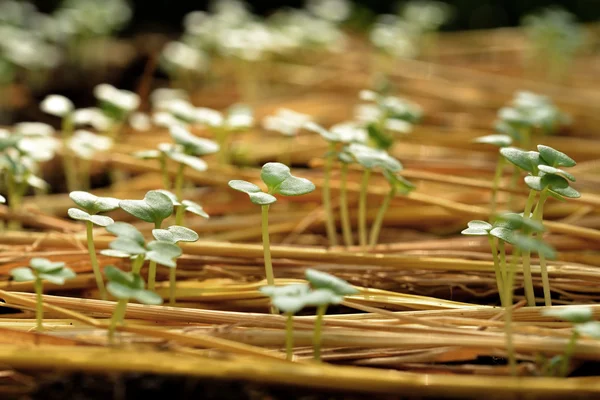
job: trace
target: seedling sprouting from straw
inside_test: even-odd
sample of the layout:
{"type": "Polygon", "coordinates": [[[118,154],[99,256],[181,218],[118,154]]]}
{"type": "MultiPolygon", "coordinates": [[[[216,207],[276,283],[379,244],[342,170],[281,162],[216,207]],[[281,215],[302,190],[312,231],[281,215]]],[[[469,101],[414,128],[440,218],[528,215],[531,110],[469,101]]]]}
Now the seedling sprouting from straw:
{"type": "MultiPolygon", "coordinates": [[[[169,227],[166,229],[154,229],[152,233],[155,239],[161,241],[176,244],[179,242],[196,242],[199,238],[198,234],[194,231],[188,228],[181,226],[174,225],[169,227]]],[[[175,305],[176,300],[175,296],[176,286],[176,266],[170,269],[169,282],[169,305],[175,305]]]]}
{"type": "Polygon", "coordinates": [[[277,201],[275,194],[286,196],[297,196],[309,193],[315,190],[314,184],[307,179],[296,177],[291,174],[290,168],[283,164],[275,162],[271,162],[263,165],[261,172],[261,178],[268,190],[265,194],[260,187],[250,182],[239,180],[233,180],[229,181],[229,185],[232,189],[246,193],[249,197],[251,202],[261,206],[262,214],[262,235],[265,265],[265,271],[268,285],[274,285],[274,276],[272,267],[268,226],[268,214],[269,206],[277,201]]]}
{"type": "Polygon", "coordinates": [[[125,315],[128,301],[132,298],[143,304],[152,305],[160,305],[163,301],[161,297],[150,290],[146,290],[143,278],[138,274],[125,272],[111,265],[106,267],[104,271],[108,281],[107,288],[108,292],[118,300],[112,315],[108,332],[108,339],[111,344],[113,343],[115,330],[118,324],[123,322],[125,315]]]}
{"type": "Polygon", "coordinates": [[[102,299],[106,300],[106,292],[104,283],[97,259],[93,237],[93,226],[96,225],[104,227],[114,223],[113,218],[96,214],[100,213],[109,212],[119,208],[119,199],[108,197],[99,197],[87,192],[79,191],[74,191],[68,195],[82,210],[75,208],[69,208],[68,215],[74,219],[86,222],[87,240],[88,249],[93,270],[99,292],[102,299]]]}
{"type": "Polygon", "coordinates": [[[173,205],[176,209],[176,218],[175,225],[184,226],[184,214],[186,211],[206,219],[209,219],[210,217],[206,212],[201,205],[197,203],[190,200],[184,200],[180,202],[177,198],[177,196],[171,192],[166,190],[156,190],[159,192],[164,194],[171,199],[173,205]]]}
{"type": "Polygon", "coordinates": [[[11,274],[14,280],[18,282],[22,282],[33,281],[36,294],[36,324],[38,332],[43,330],[43,301],[42,297],[43,291],[43,280],[58,285],[63,285],[66,280],[74,278],[76,275],[70,268],[66,267],[64,262],[54,262],[44,258],[31,258],[29,267],[19,267],[12,270],[11,274]]]}

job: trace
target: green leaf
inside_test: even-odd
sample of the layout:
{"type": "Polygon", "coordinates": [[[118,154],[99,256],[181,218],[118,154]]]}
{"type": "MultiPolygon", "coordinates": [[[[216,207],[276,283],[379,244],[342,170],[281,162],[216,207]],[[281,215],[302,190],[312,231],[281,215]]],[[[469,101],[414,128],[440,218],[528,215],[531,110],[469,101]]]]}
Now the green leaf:
{"type": "Polygon", "coordinates": [[[270,297],[295,297],[302,296],[306,294],[310,291],[310,287],[306,284],[302,283],[300,284],[292,284],[284,286],[264,286],[259,289],[262,293],[270,297]]]}
{"type": "Polygon", "coordinates": [[[96,225],[100,226],[105,227],[114,223],[114,220],[110,217],[98,215],[91,215],[84,211],[75,208],[71,208],[68,210],[68,214],[72,219],[84,221],[90,221],[96,225]]]}
{"type": "Polygon", "coordinates": [[[367,127],[367,132],[369,137],[374,143],[377,148],[387,150],[393,145],[394,141],[391,135],[386,134],[385,130],[381,128],[380,124],[374,123],[370,123],[367,127]]]}
{"type": "Polygon", "coordinates": [[[348,146],[348,152],[353,155],[356,161],[364,167],[368,169],[372,169],[378,167],[391,172],[397,172],[403,169],[402,165],[399,161],[392,157],[385,151],[371,148],[365,145],[358,143],[354,143],[348,146]]]}
{"type": "Polygon", "coordinates": [[[31,269],[27,267],[19,267],[12,269],[10,273],[13,279],[14,280],[18,282],[23,282],[32,281],[36,280],[36,277],[31,269]]]}
{"type": "Polygon", "coordinates": [[[170,133],[174,141],[184,147],[186,153],[200,156],[215,153],[219,151],[219,145],[215,142],[211,140],[197,137],[181,126],[174,126],[170,128],[170,133]]]}
{"type": "Polygon", "coordinates": [[[146,259],[156,262],[156,263],[167,267],[174,268],[176,267],[176,263],[174,259],[181,256],[182,252],[180,248],[176,245],[172,243],[161,241],[153,241],[147,244],[149,250],[146,254],[146,259]]]}
{"type": "Polygon", "coordinates": [[[139,302],[143,304],[150,305],[159,305],[163,303],[163,299],[159,295],[152,291],[148,290],[137,290],[132,297],[139,302]]]}
{"type": "Polygon", "coordinates": [[[54,284],[63,285],[66,280],[76,278],[76,273],[67,267],[62,268],[62,269],[54,271],[42,273],[39,274],[39,277],[44,280],[54,284]]]}
{"type": "Polygon", "coordinates": [[[526,232],[543,232],[544,228],[541,222],[536,221],[530,218],[524,218],[523,214],[511,213],[505,213],[498,216],[494,227],[500,227],[515,231],[516,230],[522,230],[526,232]]]}
{"type": "Polygon", "coordinates": [[[135,285],[140,283],[135,282],[133,273],[125,272],[116,267],[112,265],[109,265],[104,268],[104,273],[107,280],[113,282],[118,283],[125,286],[129,288],[136,288],[135,285]]]}
{"type": "Polygon", "coordinates": [[[198,241],[199,237],[197,233],[191,229],[181,226],[174,225],[169,227],[166,229],[154,229],[152,233],[156,240],[172,243],[176,243],[180,241],[187,242],[193,242],[198,241]]]}
{"type": "Polygon", "coordinates": [[[146,253],[146,250],[143,245],[134,240],[124,237],[118,237],[118,238],[109,243],[109,247],[114,250],[131,255],[137,255],[146,253]]]}
{"type": "Polygon", "coordinates": [[[232,189],[240,191],[245,193],[249,196],[252,203],[260,205],[268,205],[276,202],[276,198],[270,194],[262,192],[260,188],[256,185],[252,183],[246,181],[240,180],[231,180],[228,184],[232,189]]]}
{"type": "Polygon", "coordinates": [[[488,135],[476,138],[473,142],[485,144],[490,144],[494,145],[498,147],[507,147],[512,144],[513,140],[510,135],[502,134],[491,134],[493,135],[488,135]]]}
{"type": "Polygon", "coordinates": [[[554,259],[556,256],[556,251],[550,246],[541,240],[533,238],[529,236],[516,233],[513,235],[514,241],[513,245],[519,247],[523,251],[528,251],[533,253],[537,253],[543,256],[548,259],[554,259]]]}
{"type": "Polygon", "coordinates": [[[538,152],[530,151],[525,151],[517,148],[511,147],[507,147],[500,149],[500,153],[510,162],[523,170],[527,171],[533,174],[537,174],[537,168],[540,163],[540,156],[538,152]]]}
{"type": "Polygon", "coordinates": [[[104,249],[100,251],[100,255],[101,254],[105,256],[119,258],[132,258],[132,257],[129,253],[117,250],[111,249],[104,249]]]}
{"type": "Polygon", "coordinates": [[[553,317],[568,321],[574,323],[582,323],[587,322],[592,320],[593,316],[593,310],[588,306],[567,306],[563,307],[554,307],[543,310],[542,313],[545,316],[553,317]]]}
{"type": "Polygon", "coordinates": [[[30,261],[30,267],[38,272],[43,273],[49,273],[54,271],[58,271],[65,267],[65,262],[53,262],[47,259],[43,258],[32,258],[30,261]]]}
{"type": "Polygon", "coordinates": [[[113,296],[119,299],[128,299],[132,297],[137,290],[116,281],[109,281],[106,286],[107,291],[113,296]]]}
{"type": "Polygon", "coordinates": [[[356,294],[360,292],[358,290],[346,281],[327,273],[309,268],[305,272],[306,279],[310,282],[311,286],[316,289],[329,289],[334,293],[342,296],[356,294]]]}
{"type": "Polygon", "coordinates": [[[468,228],[464,229],[460,234],[467,235],[474,235],[487,236],[492,228],[492,225],[484,221],[478,220],[473,220],[468,223],[468,228]]]}
{"type": "Polygon", "coordinates": [[[321,288],[314,290],[303,297],[304,305],[315,306],[334,304],[340,304],[343,300],[343,295],[338,294],[331,289],[325,288],[321,288]]]}
{"type": "Polygon", "coordinates": [[[581,197],[581,195],[578,191],[573,188],[569,186],[570,187],[562,188],[556,188],[552,187],[551,190],[551,194],[554,193],[567,198],[577,198],[581,197]]]}
{"type": "Polygon", "coordinates": [[[162,189],[156,190],[156,191],[166,195],[170,199],[174,206],[179,206],[183,203],[180,203],[176,195],[173,193],[167,190],[162,189]]]}
{"type": "Polygon", "coordinates": [[[116,222],[106,227],[107,231],[121,238],[126,238],[134,241],[142,246],[145,244],[145,239],[141,232],[131,224],[124,222],[116,222]]]}
{"type": "Polygon", "coordinates": [[[585,336],[589,336],[600,340],[600,322],[596,321],[587,322],[575,325],[574,329],[580,334],[585,336]]]}
{"type": "Polygon", "coordinates": [[[143,200],[123,200],[119,202],[119,206],[125,211],[134,216],[146,222],[159,224],[173,213],[173,204],[169,197],[158,191],[148,191],[143,200]]]}
{"type": "Polygon", "coordinates": [[[384,176],[392,188],[397,192],[404,195],[408,194],[416,188],[416,186],[407,180],[403,177],[392,172],[387,170],[383,171],[384,176]]]}
{"type": "Polygon", "coordinates": [[[183,200],[181,204],[185,207],[185,210],[194,214],[200,216],[204,218],[209,219],[210,217],[203,209],[201,205],[192,201],[188,200],[183,200]]]}
{"type": "Polygon", "coordinates": [[[538,169],[543,172],[550,175],[557,175],[567,179],[573,182],[577,181],[576,180],[575,177],[571,174],[561,169],[556,168],[554,167],[541,164],[541,165],[538,166],[538,169]]]}
{"type": "Polygon", "coordinates": [[[549,165],[555,167],[572,167],[576,165],[576,162],[571,158],[565,154],[548,146],[538,145],[537,148],[542,159],[549,165]]]}
{"type": "Polygon", "coordinates": [[[270,162],[265,164],[264,164],[261,170],[261,178],[268,188],[270,193],[275,193],[287,196],[296,196],[309,193],[315,190],[314,184],[307,179],[303,178],[299,178],[292,175],[289,167],[281,163],[275,162],[270,162]]]}
{"type": "Polygon", "coordinates": [[[305,302],[302,297],[288,296],[280,296],[272,298],[271,303],[279,310],[285,313],[295,314],[299,311],[305,306],[305,302]]]}
{"type": "Polygon", "coordinates": [[[198,157],[177,152],[168,153],[168,157],[177,162],[185,165],[197,171],[202,172],[207,170],[207,166],[206,162],[199,158],[198,157]]]}
{"type": "Polygon", "coordinates": [[[158,150],[145,150],[141,151],[137,151],[132,154],[135,158],[142,159],[142,160],[157,159],[161,157],[162,152],[158,150]]]}
{"type": "Polygon", "coordinates": [[[119,207],[119,199],[114,198],[110,197],[99,197],[87,192],[81,191],[74,191],[69,194],[70,198],[79,206],[91,214],[97,214],[97,213],[113,211],[119,207]]]}
{"type": "Polygon", "coordinates": [[[515,240],[515,233],[511,230],[506,228],[500,227],[496,227],[489,231],[489,234],[507,243],[514,244],[515,240]]]}

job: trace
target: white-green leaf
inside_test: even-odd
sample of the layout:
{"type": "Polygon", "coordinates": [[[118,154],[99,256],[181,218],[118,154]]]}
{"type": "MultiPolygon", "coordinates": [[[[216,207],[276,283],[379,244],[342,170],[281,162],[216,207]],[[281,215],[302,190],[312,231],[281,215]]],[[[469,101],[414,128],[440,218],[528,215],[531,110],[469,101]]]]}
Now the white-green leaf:
{"type": "Polygon", "coordinates": [[[110,197],[99,197],[87,192],[81,191],[74,191],[69,194],[70,198],[79,206],[91,214],[94,214],[102,212],[108,212],[117,209],[119,206],[119,199],[114,198],[110,197]]]}
{"type": "Polygon", "coordinates": [[[191,229],[181,226],[174,225],[169,227],[166,229],[154,229],[152,233],[156,240],[163,241],[171,243],[176,243],[180,241],[185,242],[193,242],[198,241],[199,237],[197,233],[191,229]]]}
{"type": "Polygon", "coordinates": [[[90,221],[96,225],[104,227],[114,223],[114,220],[110,217],[98,215],[91,215],[84,211],[75,208],[71,208],[68,210],[68,214],[72,219],[84,221],[90,221]]]}
{"type": "Polygon", "coordinates": [[[183,203],[180,203],[176,195],[173,193],[167,190],[161,189],[157,190],[155,190],[167,196],[172,202],[174,206],[179,206],[183,203]]]}
{"type": "Polygon", "coordinates": [[[202,172],[207,170],[207,164],[201,159],[195,156],[189,155],[182,153],[176,152],[168,153],[168,157],[177,162],[185,165],[197,171],[202,172]]]}
{"type": "Polygon", "coordinates": [[[340,296],[356,294],[360,292],[356,288],[344,280],[324,272],[308,268],[305,272],[306,279],[310,282],[311,286],[316,289],[327,289],[340,296]]]}
{"type": "Polygon", "coordinates": [[[75,278],[76,276],[75,272],[68,267],[64,267],[59,270],[48,272],[43,273],[39,273],[39,278],[54,284],[60,285],[64,284],[66,280],[75,278]]]}
{"type": "Polygon", "coordinates": [[[317,306],[333,304],[340,304],[343,300],[343,296],[337,293],[331,289],[325,288],[320,288],[310,292],[302,298],[305,305],[313,306],[317,306]]]}
{"type": "Polygon", "coordinates": [[[183,200],[181,204],[185,207],[185,210],[194,214],[202,217],[207,219],[211,217],[203,210],[202,206],[192,201],[188,200],[183,200]]]}
{"type": "Polygon", "coordinates": [[[388,154],[385,150],[374,149],[365,145],[358,143],[354,143],[348,146],[347,151],[354,157],[357,162],[367,169],[380,168],[392,172],[398,172],[403,168],[401,163],[393,157],[388,154]]]}
{"type": "Polygon", "coordinates": [[[574,323],[583,323],[592,320],[593,316],[593,310],[588,306],[565,306],[563,307],[553,307],[543,310],[542,313],[545,316],[553,317],[568,321],[574,323]]]}
{"type": "Polygon", "coordinates": [[[20,282],[35,281],[36,277],[31,269],[26,267],[19,267],[12,269],[10,273],[12,277],[15,281],[20,282]]]}
{"type": "Polygon", "coordinates": [[[41,273],[46,273],[60,270],[65,267],[65,262],[54,262],[44,258],[32,258],[30,261],[30,266],[35,270],[41,273]]]}
{"type": "Polygon", "coordinates": [[[587,322],[575,325],[574,329],[580,334],[585,336],[589,336],[600,340],[600,322],[596,321],[587,322]]]}
{"type": "Polygon", "coordinates": [[[175,142],[183,146],[186,153],[200,156],[215,153],[219,151],[219,145],[215,142],[211,140],[198,137],[192,134],[186,129],[180,126],[172,126],[170,130],[171,135],[175,142]]]}
{"type": "Polygon", "coordinates": [[[576,179],[572,174],[571,174],[561,169],[541,164],[541,165],[538,166],[539,170],[545,172],[543,173],[549,174],[558,175],[567,179],[575,183],[576,179]]]}
{"type": "Polygon", "coordinates": [[[124,237],[118,237],[118,238],[109,243],[109,247],[114,250],[132,255],[137,255],[146,253],[146,250],[143,245],[134,240],[124,237]]]}
{"type": "Polygon", "coordinates": [[[276,198],[270,194],[262,192],[260,188],[256,185],[252,183],[246,181],[240,180],[231,180],[228,184],[232,189],[247,193],[252,203],[259,205],[268,205],[276,202],[276,198]]]}
{"type": "Polygon", "coordinates": [[[506,147],[501,149],[500,148],[500,153],[510,162],[523,170],[534,174],[537,172],[537,168],[540,163],[540,156],[538,152],[530,151],[525,151],[517,148],[511,147],[506,147]]]}
{"type": "Polygon", "coordinates": [[[176,245],[168,242],[158,241],[153,241],[148,243],[148,247],[149,251],[145,254],[146,259],[156,262],[156,263],[167,267],[174,268],[176,267],[176,263],[174,259],[181,256],[182,252],[180,248],[176,245]]]}
{"type": "Polygon", "coordinates": [[[144,221],[159,224],[173,213],[173,204],[169,197],[162,193],[156,190],[147,192],[143,200],[123,200],[119,202],[119,206],[125,211],[134,216],[144,221]]]}
{"type": "Polygon", "coordinates": [[[142,234],[137,228],[130,224],[125,222],[116,222],[106,227],[107,231],[117,236],[122,238],[126,238],[134,241],[143,246],[145,242],[144,236],[142,234]]]}
{"type": "Polygon", "coordinates": [[[537,148],[542,159],[549,165],[555,167],[572,167],[576,165],[576,162],[571,158],[565,154],[548,146],[538,145],[537,148]]]}
{"type": "Polygon", "coordinates": [[[568,198],[577,198],[581,197],[581,194],[575,189],[569,186],[565,188],[551,188],[551,192],[555,193],[561,196],[568,198]]]}
{"type": "Polygon", "coordinates": [[[473,220],[468,223],[468,227],[461,232],[461,234],[466,235],[472,235],[487,236],[492,228],[492,225],[487,222],[479,220],[473,220]]]}
{"type": "Polygon", "coordinates": [[[506,147],[512,144],[513,140],[510,135],[500,134],[491,134],[493,135],[488,135],[476,138],[473,142],[485,144],[490,144],[494,145],[498,147],[506,147]]]}
{"type": "Polygon", "coordinates": [[[268,188],[270,193],[275,193],[287,196],[296,196],[309,193],[315,190],[315,185],[307,179],[303,178],[299,178],[292,175],[289,167],[281,163],[273,162],[264,164],[261,171],[261,178],[268,188]]]}
{"type": "Polygon", "coordinates": [[[132,297],[139,302],[143,304],[150,305],[159,305],[163,303],[163,299],[159,295],[152,291],[143,289],[144,290],[138,290],[134,293],[132,297]]]}

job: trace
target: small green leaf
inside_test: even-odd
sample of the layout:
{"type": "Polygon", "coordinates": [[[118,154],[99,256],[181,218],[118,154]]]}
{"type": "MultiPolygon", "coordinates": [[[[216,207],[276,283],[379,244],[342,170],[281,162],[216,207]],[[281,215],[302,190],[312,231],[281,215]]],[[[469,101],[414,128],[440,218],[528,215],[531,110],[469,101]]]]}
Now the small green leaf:
{"type": "Polygon", "coordinates": [[[539,170],[547,174],[552,175],[557,175],[567,179],[573,182],[577,181],[576,180],[575,177],[571,174],[561,169],[560,169],[542,164],[538,166],[539,170]]]}
{"type": "Polygon", "coordinates": [[[392,172],[387,170],[383,171],[384,176],[390,185],[396,192],[404,195],[408,194],[416,188],[416,186],[407,180],[403,177],[392,172]]]}
{"type": "Polygon", "coordinates": [[[513,140],[510,135],[500,134],[491,134],[493,135],[488,135],[476,138],[473,142],[485,144],[490,144],[494,145],[498,147],[507,147],[512,144],[513,140]]]}
{"type": "Polygon", "coordinates": [[[262,293],[270,297],[295,297],[304,295],[310,291],[310,287],[306,284],[292,284],[284,286],[264,286],[259,289],[262,293]]]}
{"type": "Polygon", "coordinates": [[[146,259],[156,262],[156,263],[167,267],[174,268],[176,267],[176,263],[174,259],[181,256],[182,252],[180,248],[176,245],[172,243],[161,241],[153,241],[148,243],[148,247],[149,251],[145,254],[146,259]]]}
{"type": "Polygon", "coordinates": [[[129,299],[134,295],[137,290],[129,287],[119,282],[115,281],[109,281],[106,286],[107,291],[113,296],[119,299],[129,299]]]}
{"type": "Polygon", "coordinates": [[[543,310],[542,313],[545,316],[553,317],[568,321],[574,323],[582,323],[587,322],[592,320],[593,316],[593,310],[588,306],[567,306],[563,307],[554,307],[543,310]]]}
{"type": "Polygon", "coordinates": [[[104,273],[107,279],[107,280],[118,283],[130,288],[134,288],[134,275],[131,273],[125,272],[116,267],[112,265],[109,265],[104,268],[104,273]]]}
{"type": "Polygon", "coordinates": [[[279,310],[285,313],[295,314],[299,311],[304,308],[305,302],[302,297],[288,296],[280,296],[272,298],[271,303],[279,310]]]}
{"type": "Polygon", "coordinates": [[[159,295],[152,291],[143,289],[144,290],[138,290],[134,293],[132,297],[139,302],[143,304],[150,305],[159,305],[163,303],[163,299],[159,295]]]}
{"type": "Polygon", "coordinates": [[[14,281],[21,282],[33,281],[37,278],[36,277],[31,269],[27,267],[19,267],[12,269],[10,273],[14,281]]]}
{"type": "Polygon", "coordinates": [[[348,146],[348,152],[353,155],[356,161],[364,167],[364,168],[371,169],[378,167],[391,172],[398,172],[403,168],[401,163],[393,157],[392,157],[385,151],[371,148],[365,145],[358,143],[354,143],[348,146]]]}
{"type": "Polygon", "coordinates": [[[251,202],[258,205],[268,205],[276,202],[276,198],[270,194],[262,192],[260,188],[256,185],[252,183],[246,181],[240,180],[231,180],[228,184],[232,189],[240,191],[245,193],[249,195],[251,202]]]}
{"type": "Polygon", "coordinates": [[[172,202],[174,206],[179,206],[183,203],[180,203],[176,195],[173,193],[167,190],[161,189],[157,190],[155,190],[167,196],[172,202]]]}
{"type": "Polygon", "coordinates": [[[316,289],[327,289],[338,295],[344,296],[345,295],[350,295],[359,293],[358,290],[346,281],[327,273],[309,268],[305,272],[306,279],[310,282],[311,286],[316,289]]]}
{"type": "Polygon", "coordinates": [[[515,240],[515,233],[511,230],[506,228],[500,227],[496,227],[491,230],[490,230],[489,234],[507,243],[514,244],[515,240]]]}
{"type": "Polygon", "coordinates": [[[121,238],[126,238],[134,241],[143,246],[145,243],[144,237],[140,231],[132,225],[128,223],[124,222],[116,222],[106,227],[107,231],[121,238]]]}
{"type": "Polygon", "coordinates": [[[315,190],[315,185],[307,179],[293,176],[290,171],[289,167],[281,163],[273,162],[264,164],[261,171],[261,178],[268,188],[270,193],[275,193],[287,196],[296,196],[309,193],[315,190]]]}
{"type": "Polygon", "coordinates": [[[550,246],[541,240],[535,239],[529,236],[516,233],[513,235],[514,243],[511,243],[518,247],[523,251],[528,251],[533,253],[537,253],[543,256],[548,259],[554,259],[556,256],[556,251],[550,246]]]}
{"type": "Polygon", "coordinates": [[[137,151],[132,154],[135,158],[142,159],[142,160],[157,159],[161,157],[162,152],[158,150],[145,150],[141,151],[137,151]]]}
{"type": "Polygon", "coordinates": [[[596,321],[587,322],[575,325],[574,329],[580,334],[585,336],[589,336],[600,340],[600,322],[596,321]]]}
{"type": "Polygon", "coordinates": [[[303,297],[303,301],[305,305],[313,306],[317,306],[333,304],[340,304],[343,300],[343,295],[338,294],[331,289],[325,288],[320,288],[312,291],[303,297]]]}
{"type": "Polygon", "coordinates": [[[542,159],[549,165],[555,167],[572,167],[576,165],[576,162],[571,158],[565,154],[548,146],[538,145],[537,148],[542,159]]]}
{"type": "Polygon", "coordinates": [[[472,235],[487,236],[492,228],[492,225],[484,221],[478,220],[473,220],[468,223],[468,228],[464,229],[460,234],[467,235],[472,235]]]}
{"type": "Polygon", "coordinates": [[[197,233],[191,229],[181,226],[174,225],[169,227],[166,229],[154,229],[152,233],[156,240],[163,241],[171,243],[176,243],[180,241],[187,242],[193,242],[198,241],[199,237],[197,233]]]}
{"type": "Polygon", "coordinates": [[[64,267],[59,270],[48,272],[38,274],[40,278],[51,283],[59,285],[63,285],[66,280],[75,278],[76,276],[75,272],[68,267],[64,267]]]}
{"type": "Polygon", "coordinates": [[[207,166],[206,162],[199,158],[198,157],[177,152],[168,153],[168,157],[177,162],[185,165],[199,172],[207,171],[207,166]]]}
{"type": "Polygon", "coordinates": [[[577,198],[581,197],[581,195],[578,191],[573,188],[569,186],[570,187],[562,188],[556,188],[552,187],[551,190],[551,194],[554,193],[567,198],[577,198]]]}
{"type": "Polygon", "coordinates": [[[105,227],[114,223],[114,220],[110,217],[98,215],[91,215],[84,211],[74,208],[70,208],[67,213],[72,219],[84,221],[90,221],[96,225],[105,227]]]}
{"type": "Polygon", "coordinates": [[[530,218],[524,218],[523,214],[511,213],[505,213],[498,216],[496,223],[495,222],[494,227],[500,227],[515,231],[518,230],[522,230],[526,232],[543,232],[544,230],[543,224],[530,218]]]}
{"type": "Polygon", "coordinates": [[[203,209],[201,205],[192,201],[188,200],[183,200],[181,204],[185,207],[185,210],[194,214],[200,216],[204,218],[209,219],[210,217],[203,209]]]}
{"type": "Polygon", "coordinates": [[[159,224],[173,213],[173,204],[169,197],[162,193],[156,190],[147,192],[143,200],[123,200],[119,202],[119,206],[125,211],[134,216],[144,221],[159,224]]]}
{"type": "Polygon", "coordinates": [[[137,255],[146,253],[146,250],[143,245],[134,240],[124,237],[118,237],[118,238],[109,243],[109,247],[114,250],[132,255],[137,255]]]}
{"type": "Polygon", "coordinates": [[[99,197],[87,192],[81,191],[74,191],[69,194],[70,198],[79,206],[91,214],[96,214],[102,212],[107,212],[115,210],[119,207],[119,199],[114,198],[110,197],[99,197]]]}
{"type": "Polygon", "coordinates": [[[215,142],[211,140],[197,137],[181,126],[174,126],[169,130],[174,141],[184,147],[186,153],[200,156],[215,153],[219,151],[219,145],[215,142]]]}
{"type": "Polygon", "coordinates": [[[65,262],[53,262],[47,259],[43,258],[32,258],[30,261],[30,266],[38,272],[43,273],[48,273],[60,270],[65,267],[65,262]]]}
{"type": "Polygon", "coordinates": [[[129,253],[117,250],[111,249],[104,249],[100,251],[100,255],[101,254],[108,257],[123,258],[132,258],[132,257],[129,253]]]}
{"type": "Polygon", "coordinates": [[[500,149],[500,153],[510,162],[520,168],[524,170],[533,174],[537,174],[537,168],[540,163],[540,156],[538,152],[530,151],[525,151],[517,148],[511,147],[507,147],[500,149]]]}

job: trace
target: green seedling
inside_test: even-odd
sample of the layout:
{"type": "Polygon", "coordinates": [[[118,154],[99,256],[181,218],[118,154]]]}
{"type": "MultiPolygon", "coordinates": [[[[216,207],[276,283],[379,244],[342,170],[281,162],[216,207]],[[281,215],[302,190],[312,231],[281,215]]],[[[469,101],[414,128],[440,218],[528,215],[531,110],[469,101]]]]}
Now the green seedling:
{"type": "MultiPolygon", "coordinates": [[[[538,144],[538,152],[531,151],[527,152],[516,148],[508,147],[501,149],[501,153],[509,162],[530,174],[525,177],[525,183],[531,189],[525,205],[524,215],[529,216],[533,208],[536,197],[536,193],[540,193],[532,218],[541,223],[543,219],[543,207],[549,196],[561,200],[580,197],[580,193],[569,186],[569,181],[575,181],[575,177],[571,174],[558,167],[571,167],[576,165],[575,161],[565,154],[550,147],[538,144]]],[[[544,290],[544,297],[546,306],[551,306],[551,295],[545,257],[540,253],[540,265],[544,290]]],[[[529,255],[526,251],[523,255],[524,270],[529,270],[529,255]]],[[[528,305],[535,305],[532,292],[528,297],[528,305]]]]}
{"type": "Polygon", "coordinates": [[[364,129],[354,124],[342,124],[334,125],[328,130],[313,122],[305,123],[306,129],[319,134],[329,145],[325,158],[324,177],[323,182],[322,193],[323,205],[325,213],[325,221],[327,234],[330,246],[337,246],[337,235],[331,202],[330,179],[333,163],[338,153],[338,146],[340,145],[358,142],[363,144],[367,139],[367,133],[364,129]]]}
{"type": "Polygon", "coordinates": [[[124,222],[116,222],[106,227],[106,230],[118,237],[109,244],[110,249],[104,250],[100,253],[108,256],[124,258],[130,258],[132,261],[132,273],[139,274],[143,265],[145,260],[150,260],[149,273],[149,289],[154,290],[157,264],[172,268],[176,268],[176,263],[175,259],[182,255],[182,251],[178,246],[169,242],[157,240],[146,243],[144,238],[140,231],[132,225],[124,222]]]}
{"type": "Polygon", "coordinates": [[[109,212],[119,208],[119,199],[108,197],[98,197],[90,193],[79,191],[72,191],[69,196],[82,210],[75,208],[70,208],[67,215],[76,220],[85,221],[86,225],[88,252],[89,251],[92,267],[101,299],[106,300],[106,291],[96,254],[95,246],[93,238],[93,226],[96,225],[104,227],[114,223],[113,218],[96,214],[100,213],[109,212]]]}
{"type": "Polygon", "coordinates": [[[113,144],[113,140],[111,138],[80,129],[75,131],[66,144],[70,152],[70,156],[76,155],[79,158],[77,168],[79,172],[77,179],[78,186],[84,189],[89,189],[91,185],[91,175],[90,177],[91,162],[98,153],[109,151],[113,144]]]}
{"type": "Polygon", "coordinates": [[[270,115],[264,118],[262,122],[262,126],[266,130],[278,132],[284,136],[286,149],[281,152],[281,158],[280,162],[287,165],[292,165],[291,155],[293,151],[294,140],[298,133],[307,123],[311,122],[312,118],[308,115],[284,108],[280,108],[274,115],[270,115]]]}
{"type": "MultiPolygon", "coordinates": [[[[171,226],[166,229],[154,229],[152,233],[155,239],[161,241],[176,244],[179,242],[196,242],[199,238],[198,234],[194,231],[186,227],[174,225],[176,226],[171,226]]],[[[169,283],[169,305],[175,305],[176,301],[176,267],[170,268],[169,283]]]]}
{"type": "Polygon", "coordinates": [[[572,333],[564,353],[551,359],[549,363],[545,368],[547,372],[546,375],[553,375],[556,371],[559,377],[566,377],[568,373],[570,361],[572,357],[577,341],[582,334],[598,338],[600,338],[600,323],[593,320],[593,310],[587,306],[569,306],[560,308],[554,307],[548,309],[542,310],[542,315],[556,318],[573,323],[573,328],[572,333]]]}
{"type": "Polygon", "coordinates": [[[98,101],[98,106],[111,122],[107,136],[116,141],[129,117],[139,106],[141,101],[139,97],[136,93],[126,90],[116,88],[109,84],[104,83],[97,85],[94,89],[94,95],[98,101]]]}
{"type": "Polygon", "coordinates": [[[181,203],[178,199],[176,195],[169,191],[165,190],[156,190],[159,192],[164,194],[170,198],[173,204],[173,206],[177,208],[176,215],[175,225],[184,226],[184,216],[186,211],[206,219],[209,219],[210,217],[206,212],[201,205],[190,200],[183,200],[181,203]]]}
{"type": "Polygon", "coordinates": [[[347,180],[349,165],[355,161],[352,156],[343,150],[338,153],[338,159],[341,163],[340,182],[340,216],[342,232],[342,236],[345,244],[348,248],[353,245],[353,237],[349,211],[347,189],[347,180]]]}
{"type": "Polygon", "coordinates": [[[340,304],[343,300],[344,296],[357,294],[359,291],[347,282],[330,274],[312,269],[305,270],[305,276],[313,291],[307,295],[304,301],[305,305],[317,306],[317,316],[315,321],[315,325],[313,338],[314,354],[314,359],[320,362],[321,356],[321,343],[323,319],[327,309],[330,304],[340,304]]]}
{"type": "Polygon", "coordinates": [[[268,286],[274,285],[274,277],[270,251],[270,243],[268,227],[268,216],[269,206],[277,201],[275,194],[286,196],[297,196],[306,194],[315,190],[315,185],[307,179],[296,177],[291,174],[290,168],[283,164],[275,162],[271,162],[263,165],[261,172],[261,178],[269,191],[263,192],[260,187],[252,183],[241,180],[231,180],[228,184],[232,189],[246,193],[249,197],[251,202],[261,206],[262,216],[262,236],[265,265],[265,270],[268,286]]]}
{"type": "Polygon", "coordinates": [[[310,287],[306,284],[292,284],[283,287],[269,286],[260,287],[260,291],[271,298],[271,303],[274,308],[283,312],[286,316],[286,337],[285,341],[286,353],[286,359],[290,361],[293,359],[294,333],[293,330],[293,316],[306,305],[306,299],[310,291],[310,287]]]}
{"type": "MultiPolygon", "coordinates": [[[[374,168],[379,168],[388,173],[389,179],[402,169],[402,165],[399,161],[392,157],[385,151],[371,148],[365,145],[354,143],[347,146],[347,151],[364,169],[361,185],[359,200],[358,220],[359,242],[360,246],[367,246],[367,234],[366,211],[368,187],[370,178],[374,168]]],[[[393,183],[392,188],[397,188],[397,184],[393,183]]]]}
{"type": "Polygon", "coordinates": [[[146,290],[143,278],[138,274],[125,272],[111,265],[105,268],[104,272],[108,281],[107,288],[108,292],[118,300],[112,315],[108,332],[108,339],[111,344],[114,342],[114,335],[116,328],[119,323],[123,323],[126,312],[127,303],[132,298],[143,304],[152,305],[159,305],[163,303],[162,298],[151,290],[146,290]]]}
{"type": "Polygon", "coordinates": [[[64,262],[53,262],[44,258],[31,258],[29,267],[19,267],[12,270],[11,275],[16,282],[24,282],[33,281],[36,294],[36,327],[40,333],[43,329],[43,280],[58,285],[63,285],[66,280],[74,278],[76,275],[70,268],[66,267],[64,262]]]}

